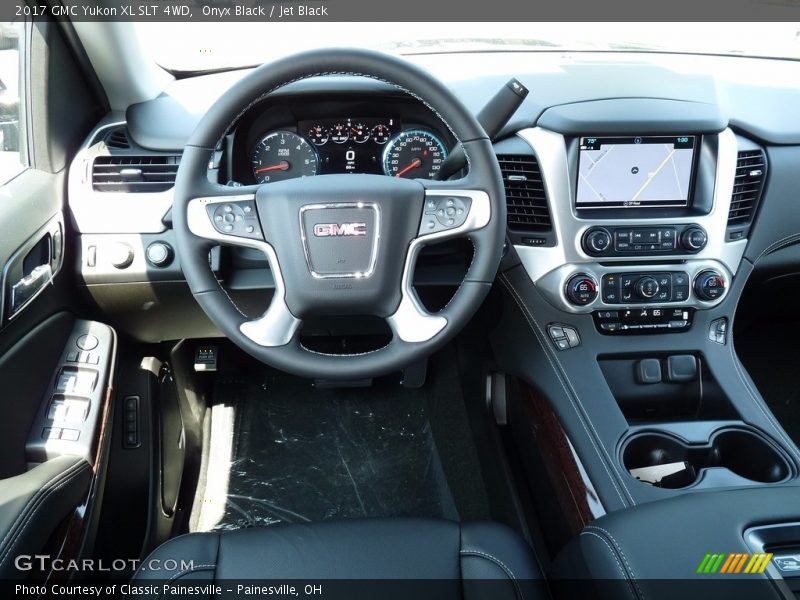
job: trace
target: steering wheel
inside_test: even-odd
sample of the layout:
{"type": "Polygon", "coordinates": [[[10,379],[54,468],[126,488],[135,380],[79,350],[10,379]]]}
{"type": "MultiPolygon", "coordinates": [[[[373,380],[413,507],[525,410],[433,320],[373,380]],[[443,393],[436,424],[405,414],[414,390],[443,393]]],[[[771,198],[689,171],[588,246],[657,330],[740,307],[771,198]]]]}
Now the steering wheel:
{"type": "Polygon", "coordinates": [[[369,378],[394,372],[435,352],[464,327],[488,293],[499,264],[505,236],[505,198],[501,175],[492,145],[476,119],[445,86],[425,72],[397,58],[369,51],[336,49],[305,52],[260,67],[234,85],[205,113],[184,150],[174,188],[173,220],[178,257],[192,294],[208,316],[230,340],[265,364],[306,377],[342,380],[369,378]],[[441,181],[411,180],[380,175],[336,174],[293,179],[257,186],[231,187],[209,182],[208,164],[220,140],[249,108],[279,88],[299,80],[328,75],[358,76],[383,81],[416,98],[437,114],[463,148],[468,160],[468,174],[459,180],[441,181]],[[271,304],[261,317],[251,320],[238,309],[212,273],[207,256],[211,247],[222,244],[258,249],[266,255],[275,283],[271,304]],[[420,303],[412,285],[415,260],[424,245],[466,236],[475,247],[472,263],[451,301],[440,312],[430,313],[420,303]],[[304,318],[325,315],[370,315],[384,318],[393,333],[391,341],[380,349],[360,354],[323,354],[302,346],[299,333],[304,318]]]}

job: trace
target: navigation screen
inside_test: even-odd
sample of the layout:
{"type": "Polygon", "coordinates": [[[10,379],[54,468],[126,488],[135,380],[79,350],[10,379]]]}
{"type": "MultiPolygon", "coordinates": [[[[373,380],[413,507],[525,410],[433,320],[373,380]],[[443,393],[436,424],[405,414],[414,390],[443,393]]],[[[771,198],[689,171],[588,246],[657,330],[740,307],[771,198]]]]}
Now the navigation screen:
{"type": "Polygon", "coordinates": [[[644,136],[640,137],[583,137],[580,141],[579,172],[577,190],[577,207],[582,208],[643,207],[687,206],[688,202],[696,140],[695,136],[644,136]]]}

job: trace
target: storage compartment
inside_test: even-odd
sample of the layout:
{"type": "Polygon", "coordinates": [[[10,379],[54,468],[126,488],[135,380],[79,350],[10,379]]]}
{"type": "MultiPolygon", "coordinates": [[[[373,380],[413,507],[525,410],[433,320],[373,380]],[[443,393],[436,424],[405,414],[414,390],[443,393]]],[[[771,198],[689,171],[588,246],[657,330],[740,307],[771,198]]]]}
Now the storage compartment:
{"type": "MultiPolygon", "coordinates": [[[[779,449],[763,436],[749,430],[728,428],[715,432],[707,444],[692,444],[675,436],[659,432],[644,432],[636,434],[625,444],[622,454],[623,465],[630,471],[643,468],[674,465],[664,469],[666,474],[657,482],[649,482],[660,487],[675,489],[692,485],[700,479],[704,470],[714,468],[725,469],[729,485],[743,484],[747,481],[769,484],[786,480],[793,473],[790,464],[779,449]],[[678,463],[685,463],[686,468],[678,468],[678,463]]],[[[719,482],[726,479],[717,477],[714,481],[719,482]]]]}
{"type": "Polygon", "coordinates": [[[690,420],[738,420],[739,416],[727,398],[701,356],[685,355],[665,355],[601,358],[599,364],[609,387],[626,419],[632,424],[690,420]]]}

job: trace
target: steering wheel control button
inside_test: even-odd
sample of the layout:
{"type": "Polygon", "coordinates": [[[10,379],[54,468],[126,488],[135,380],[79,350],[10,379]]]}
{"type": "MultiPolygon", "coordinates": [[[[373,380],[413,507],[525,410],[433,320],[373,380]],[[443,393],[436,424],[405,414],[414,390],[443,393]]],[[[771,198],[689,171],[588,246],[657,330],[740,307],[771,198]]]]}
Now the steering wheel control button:
{"type": "Polygon", "coordinates": [[[147,247],[145,253],[146,258],[149,264],[156,267],[166,267],[171,263],[174,254],[171,246],[164,242],[154,242],[147,247]]]}
{"type": "Polygon", "coordinates": [[[439,198],[429,198],[425,204],[425,213],[419,231],[419,235],[434,233],[459,227],[465,223],[471,206],[471,198],[458,196],[448,196],[439,198]]]}
{"type": "Polygon", "coordinates": [[[709,269],[701,272],[695,279],[694,289],[695,293],[701,300],[712,301],[719,299],[724,294],[726,286],[725,280],[721,274],[713,269],[709,269]]]}
{"type": "MultiPolygon", "coordinates": [[[[218,232],[233,236],[254,239],[263,239],[254,200],[249,200],[210,204],[206,207],[214,227],[218,232]]],[[[166,264],[156,266],[166,266],[171,260],[171,256],[166,264]]]]}
{"type": "Polygon", "coordinates": [[[94,349],[98,346],[99,342],[98,338],[93,335],[89,334],[84,334],[77,338],[76,343],[77,347],[85,351],[89,351],[94,349]]]}
{"type": "Polygon", "coordinates": [[[580,345],[580,338],[576,329],[570,326],[557,324],[552,324],[548,326],[548,333],[556,348],[561,351],[576,347],[580,345]]]}
{"type": "Polygon", "coordinates": [[[597,284],[592,278],[584,274],[576,274],[569,279],[566,285],[566,296],[570,303],[580,306],[584,306],[593,302],[598,296],[597,284]]]}
{"type": "MultiPolygon", "coordinates": [[[[263,239],[261,232],[261,225],[258,221],[258,215],[254,200],[233,200],[229,202],[209,204],[206,209],[213,225],[218,232],[229,235],[257,240],[263,239]]],[[[148,261],[156,266],[166,266],[173,260],[171,252],[163,265],[151,262],[148,255],[148,261]]]]}

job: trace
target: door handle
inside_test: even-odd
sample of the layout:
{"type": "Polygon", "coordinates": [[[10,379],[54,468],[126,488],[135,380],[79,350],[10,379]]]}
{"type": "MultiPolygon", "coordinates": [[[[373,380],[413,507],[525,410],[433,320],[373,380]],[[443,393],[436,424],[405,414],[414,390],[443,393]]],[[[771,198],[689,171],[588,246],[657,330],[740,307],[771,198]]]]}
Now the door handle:
{"type": "Polygon", "coordinates": [[[43,288],[53,280],[53,272],[50,263],[37,266],[26,276],[21,279],[11,287],[11,295],[9,311],[11,317],[17,312],[43,288]]]}
{"type": "Polygon", "coordinates": [[[16,316],[53,282],[63,265],[64,257],[64,228],[63,215],[59,212],[18,248],[4,263],[0,263],[0,327],[16,316]]]}

